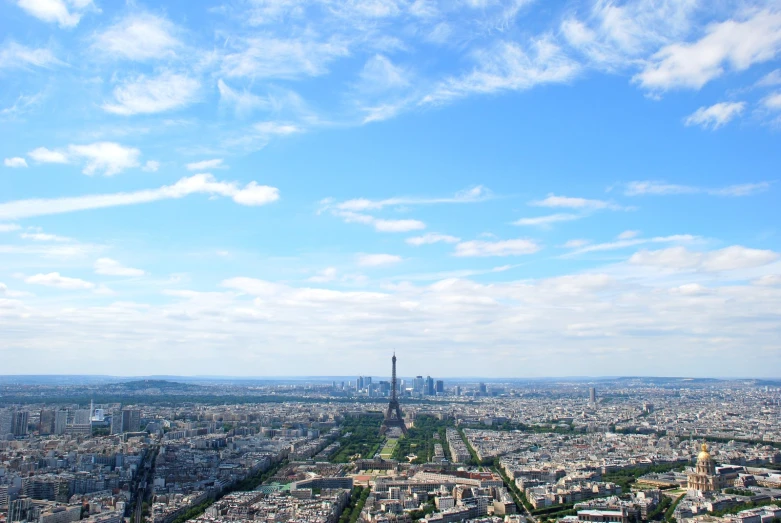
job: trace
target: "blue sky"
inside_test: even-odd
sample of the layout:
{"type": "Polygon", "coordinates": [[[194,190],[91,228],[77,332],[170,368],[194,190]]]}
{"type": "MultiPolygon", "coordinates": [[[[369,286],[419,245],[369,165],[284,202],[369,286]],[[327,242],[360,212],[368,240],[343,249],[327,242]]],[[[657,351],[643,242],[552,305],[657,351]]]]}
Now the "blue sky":
{"type": "Polygon", "coordinates": [[[775,376],[781,368],[781,260],[779,188],[781,150],[781,3],[683,0],[589,1],[253,0],[230,2],[109,3],[98,0],[4,0],[0,13],[0,373],[215,374],[238,376],[384,374],[393,348],[409,374],[440,376],[680,375],[685,376],[775,376]]]}

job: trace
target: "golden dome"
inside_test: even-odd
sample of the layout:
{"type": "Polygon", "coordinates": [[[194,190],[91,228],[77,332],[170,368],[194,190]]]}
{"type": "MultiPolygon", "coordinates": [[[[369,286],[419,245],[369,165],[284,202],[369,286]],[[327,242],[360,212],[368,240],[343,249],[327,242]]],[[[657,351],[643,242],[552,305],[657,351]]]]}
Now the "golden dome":
{"type": "Polygon", "coordinates": [[[711,457],[708,451],[708,445],[704,442],[701,447],[701,451],[698,456],[698,461],[706,461],[711,459],[711,457]]]}

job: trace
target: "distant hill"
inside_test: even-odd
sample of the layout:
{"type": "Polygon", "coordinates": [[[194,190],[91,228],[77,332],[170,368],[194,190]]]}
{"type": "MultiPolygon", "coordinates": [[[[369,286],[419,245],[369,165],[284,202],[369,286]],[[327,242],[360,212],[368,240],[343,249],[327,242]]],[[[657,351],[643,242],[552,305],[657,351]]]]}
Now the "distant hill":
{"type": "Polygon", "coordinates": [[[136,380],[108,385],[101,388],[108,391],[120,391],[133,392],[146,391],[151,389],[159,391],[162,393],[177,392],[199,392],[203,391],[204,387],[197,385],[164,380],[150,379],[148,380],[136,380]]]}

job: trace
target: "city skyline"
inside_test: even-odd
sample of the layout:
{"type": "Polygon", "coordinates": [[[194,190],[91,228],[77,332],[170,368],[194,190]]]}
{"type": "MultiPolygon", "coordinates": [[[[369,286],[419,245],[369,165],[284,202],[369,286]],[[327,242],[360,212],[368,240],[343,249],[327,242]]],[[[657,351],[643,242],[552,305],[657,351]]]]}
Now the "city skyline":
{"type": "Polygon", "coordinates": [[[451,377],[669,376],[778,378],[781,364],[781,254],[779,187],[781,104],[781,9],[776,1],[722,2],[715,6],[686,1],[453,2],[378,0],[372,2],[228,1],[216,6],[75,0],[23,0],[0,3],[4,29],[0,44],[0,374],[296,376],[382,374],[393,347],[401,359],[399,375],[451,377]]]}

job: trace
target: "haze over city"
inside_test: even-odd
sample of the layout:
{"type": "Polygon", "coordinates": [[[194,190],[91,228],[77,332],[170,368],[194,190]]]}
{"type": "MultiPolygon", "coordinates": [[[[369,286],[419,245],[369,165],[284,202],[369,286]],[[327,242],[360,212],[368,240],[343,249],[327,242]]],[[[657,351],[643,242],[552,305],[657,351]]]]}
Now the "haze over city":
{"type": "Polygon", "coordinates": [[[397,350],[400,375],[445,377],[650,376],[778,378],[781,361],[781,262],[779,172],[781,161],[781,6],[778,1],[411,1],[110,2],[95,0],[19,0],[0,3],[0,339],[0,375],[63,374],[125,376],[389,376],[388,358],[397,350]]]}

